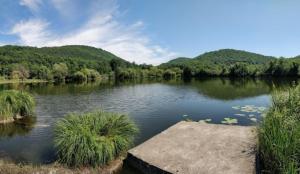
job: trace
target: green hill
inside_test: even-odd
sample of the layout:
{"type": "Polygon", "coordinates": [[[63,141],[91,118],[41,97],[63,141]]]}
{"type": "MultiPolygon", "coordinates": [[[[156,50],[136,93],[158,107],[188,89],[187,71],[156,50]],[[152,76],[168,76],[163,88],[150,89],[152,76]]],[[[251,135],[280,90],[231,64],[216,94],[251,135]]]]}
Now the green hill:
{"type": "Polygon", "coordinates": [[[205,53],[198,56],[194,58],[180,58],[174,59],[166,63],[162,64],[162,66],[182,66],[186,65],[205,64],[211,64],[228,65],[240,62],[240,63],[255,64],[264,64],[269,62],[275,59],[275,57],[270,56],[266,56],[258,54],[245,51],[230,49],[221,49],[223,50],[219,50],[205,53]]]}
{"type": "Polygon", "coordinates": [[[74,45],[57,47],[47,47],[39,48],[35,47],[15,46],[11,46],[9,45],[0,47],[0,63],[3,69],[4,66],[8,67],[14,64],[20,64],[25,65],[31,69],[31,66],[38,65],[42,65],[51,68],[54,64],[59,63],[64,63],[68,65],[70,72],[74,72],[79,70],[82,68],[89,68],[94,69],[102,73],[106,73],[111,71],[111,62],[112,60],[125,67],[132,64],[122,59],[111,53],[101,49],[87,46],[74,45]]]}
{"type": "Polygon", "coordinates": [[[300,56],[292,58],[278,58],[270,56],[266,56],[259,54],[249,52],[240,50],[228,49],[222,49],[216,51],[208,52],[200,55],[194,58],[178,58],[170,61],[166,63],[160,65],[159,67],[165,69],[180,68],[184,70],[184,76],[200,77],[209,76],[300,76],[300,56]]]}
{"type": "Polygon", "coordinates": [[[202,55],[196,57],[195,60],[199,61],[203,61],[221,64],[230,64],[234,63],[241,62],[252,64],[263,64],[268,62],[275,58],[276,57],[266,56],[262,55],[245,51],[230,49],[221,49],[223,50],[214,51],[202,54],[202,55]]]}

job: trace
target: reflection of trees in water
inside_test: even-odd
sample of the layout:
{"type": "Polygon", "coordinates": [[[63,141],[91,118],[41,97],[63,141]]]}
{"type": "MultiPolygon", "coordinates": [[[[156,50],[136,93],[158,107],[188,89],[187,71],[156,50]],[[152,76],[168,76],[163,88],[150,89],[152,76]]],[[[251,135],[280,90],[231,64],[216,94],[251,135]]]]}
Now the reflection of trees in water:
{"type": "Polygon", "coordinates": [[[36,122],[36,117],[25,117],[24,119],[18,120],[12,123],[2,124],[0,124],[0,138],[3,137],[11,137],[19,135],[19,136],[26,135],[33,129],[36,122]]]}
{"type": "Polygon", "coordinates": [[[290,86],[294,83],[298,84],[298,80],[296,79],[286,77],[284,78],[226,78],[217,77],[213,78],[192,79],[191,81],[177,80],[171,80],[167,81],[163,80],[148,80],[142,79],[138,80],[116,81],[111,80],[105,81],[98,81],[91,83],[86,83],[76,84],[72,83],[68,84],[38,83],[28,84],[10,84],[0,85],[0,90],[7,89],[20,89],[28,91],[41,95],[53,95],[76,94],[87,94],[95,91],[101,89],[111,88],[121,86],[133,86],[139,84],[146,84],[161,83],[169,85],[190,85],[198,90],[202,94],[208,97],[224,100],[229,100],[240,99],[249,97],[253,97],[261,95],[270,94],[271,90],[277,89],[286,88],[290,86]]]}
{"type": "MultiPolygon", "coordinates": [[[[258,96],[263,95],[270,94],[271,91],[275,89],[286,88],[290,86],[295,83],[295,79],[286,79],[258,78],[204,78],[206,79],[193,80],[190,84],[194,87],[202,94],[208,97],[223,100],[228,100],[241,99],[245,98],[258,96]]],[[[296,82],[297,84],[297,79],[296,82]]]]}

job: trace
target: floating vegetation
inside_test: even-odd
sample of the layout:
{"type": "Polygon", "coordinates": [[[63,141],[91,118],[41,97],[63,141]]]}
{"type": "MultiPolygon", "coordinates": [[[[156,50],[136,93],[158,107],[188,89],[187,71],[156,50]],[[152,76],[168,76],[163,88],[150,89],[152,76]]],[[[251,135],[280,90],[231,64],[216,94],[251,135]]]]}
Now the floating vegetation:
{"type": "Polygon", "coordinates": [[[232,108],[236,110],[240,110],[240,106],[233,106],[232,108]]]}
{"type": "Polygon", "coordinates": [[[193,120],[189,118],[186,118],[185,121],[189,122],[193,122],[193,120]]]}
{"type": "Polygon", "coordinates": [[[197,122],[202,123],[208,123],[212,121],[212,119],[202,119],[204,120],[200,120],[197,122]]]}
{"type": "Polygon", "coordinates": [[[220,122],[223,124],[231,124],[229,125],[233,124],[237,124],[238,122],[238,120],[233,118],[224,118],[224,120],[220,122]]]}
{"type": "Polygon", "coordinates": [[[255,118],[250,118],[251,121],[256,122],[257,122],[257,119],[255,118]]]}
{"type": "Polygon", "coordinates": [[[243,117],[247,115],[243,114],[234,114],[237,116],[240,116],[243,117]]]}
{"type": "Polygon", "coordinates": [[[246,106],[242,106],[240,109],[241,112],[254,113],[261,113],[265,111],[266,109],[266,107],[260,107],[262,106],[258,107],[254,105],[244,105],[246,106]]]}

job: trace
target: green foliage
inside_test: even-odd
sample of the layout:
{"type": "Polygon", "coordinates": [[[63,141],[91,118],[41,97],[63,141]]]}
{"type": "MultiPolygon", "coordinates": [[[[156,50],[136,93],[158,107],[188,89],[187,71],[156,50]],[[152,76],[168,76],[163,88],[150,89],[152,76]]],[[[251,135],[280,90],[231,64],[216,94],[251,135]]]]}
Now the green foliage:
{"type": "Polygon", "coordinates": [[[278,58],[238,50],[226,49],[215,51],[205,53],[194,58],[187,58],[181,57],[155,67],[146,64],[138,65],[134,63],[130,63],[104,50],[86,46],[74,46],[51,47],[37,48],[33,47],[7,46],[0,47],[0,75],[7,78],[22,79],[30,78],[35,79],[62,81],[66,80],[68,81],[75,80],[74,75],[80,71],[86,75],[88,81],[94,81],[100,77],[100,74],[111,74],[113,78],[119,80],[142,79],[163,79],[188,78],[195,77],[200,78],[210,76],[235,76],[239,77],[254,76],[300,76],[300,56],[289,59],[276,59],[278,58]]]}
{"type": "MultiPolygon", "coordinates": [[[[29,70],[30,78],[40,79],[37,72],[41,71],[49,73],[49,71],[38,70],[37,67],[43,66],[47,68],[52,71],[54,64],[58,64],[62,63],[67,65],[69,73],[72,74],[85,68],[92,69],[96,70],[99,73],[107,73],[111,72],[112,68],[110,62],[117,62],[114,66],[123,68],[132,67],[136,66],[108,52],[101,49],[85,46],[71,45],[73,46],[51,47],[38,48],[34,47],[12,46],[4,46],[0,47],[0,75],[3,76],[10,77],[15,65],[21,65],[25,67],[29,70]]],[[[45,78],[44,74],[41,78],[45,78]]]]}
{"type": "Polygon", "coordinates": [[[130,120],[128,116],[100,111],[96,112],[94,112],[83,114],[70,114],[65,118],[61,120],[56,124],[54,140],[59,162],[72,166],[95,166],[104,165],[118,157],[129,148],[133,141],[134,136],[137,132],[137,126],[130,120]]]}
{"type": "Polygon", "coordinates": [[[186,78],[192,76],[196,77],[217,76],[235,76],[239,77],[252,76],[299,76],[300,72],[299,68],[300,62],[300,57],[291,59],[276,59],[275,57],[265,56],[258,54],[237,50],[227,49],[222,50],[214,51],[206,53],[194,58],[178,58],[170,61],[159,66],[161,68],[171,68],[178,67],[183,70],[186,70],[183,77],[186,78]]]}
{"type": "Polygon", "coordinates": [[[14,118],[19,116],[24,117],[33,115],[35,106],[35,102],[32,96],[26,92],[13,90],[6,90],[0,92],[0,120],[4,120],[14,118]]]}
{"type": "Polygon", "coordinates": [[[64,81],[66,77],[68,74],[68,66],[64,63],[57,63],[59,64],[54,64],[52,73],[53,73],[54,80],[59,82],[64,81]]]}
{"type": "Polygon", "coordinates": [[[271,173],[299,173],[300,161],[300,153],[299,149],[300,141],[300,115],[299,117],[300,109],[300,86],[296,87],[296,88],[285,91],[277,92],[273,94],[273,104],[263,121],[262,125],[259,129],[259,146],[260,154],[263,164],[265,171],[271,173]]]}
{"type": "Polygon", "coordinates": [[[176,77],[176,72],[173,71],[169,69],[168,69],[164,71],[163,75],[164,79],[168,79],[166,80],[172,79],[176,77]]]}
{"type": "Polygon", "coordinates": [[[83,72],[80,71],[76,72],[73,76],[73,80],[77,82],[83,82],[87,81],[87,77],[83,72]]]}
{"type": "Polygon", "coordinates": [[[85,68],[80,71],[86,76],[87,80],[91,81],[95,81],[100,79],[101,77],[100,75],[96,70],[92,69],[85,68]]]}
{"type": "Polygon", "coordinates": [[[14,64],[12,69],[11,76],[10,74],[11,79],[21,79],[23,80],[28,78],[29,76],[29,71],[25,66],[18,64],[14,64]]]}
{"type": "Polygon", "coordinates": [[[53,78],[53,76],[51,70],[45,66],[41,65],[43,66],[36,65],[32,65],[31,69],[30,70],[30,77],[38,79],[47,80],[52,80],[53,78]]]}

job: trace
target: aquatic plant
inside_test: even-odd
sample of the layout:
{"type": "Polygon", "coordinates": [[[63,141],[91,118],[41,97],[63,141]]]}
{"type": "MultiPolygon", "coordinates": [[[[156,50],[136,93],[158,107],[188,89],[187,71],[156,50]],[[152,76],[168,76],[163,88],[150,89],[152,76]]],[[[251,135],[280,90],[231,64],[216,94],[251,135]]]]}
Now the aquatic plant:
{"type": "Polygon", "coordinates": [[[212,121],[212,119],[202,119],[204,120],[200,120],[197,122],[202,123],[208,123],[212,121]]]}
{"type": "Polygon", "coordinates": [[[257,122],[257,119],[255,118],[250,118],[251,121],[256,122],[257,122]]]}
{"type": "Polygon", "coordinates": [[[15,118],[19,117],[32,116],[34,112],[35,104],[34,98],[29,94],[25,92],[21,91],[13,90],[6,90],[0,92],[0,120],[14,119],[15,118]]]}
{"type": "Polygon", "coordinates": [[[260,159],[261,159],[263,166],[263,170],[269,173],[285,173],[294,174],[299,173],[300,163],[300,153],[299,149],[300,141],[300,117],[299,113],[300,109],[300,86],[290,89],[287,91],[275,92],[272,96],[272,106],[268,111],[258,131],[260,159]]]}
{"type": "Polygon", "coordinates": [[[243,117],[247,115],[244,114],[234,114],[234,115],[243,117]]]}
{"type": "Polygon", "coordinates": [[[69,114],[63,119],[57,122],[54,132],[54,136],[55,148],[57,149],[58,161],[69,166],[95,166],[104,165],[118,157],[130,147],[133,141],[134,136],[138,130],[134,122],[130,120],[128,116],[101,111],[90,112],[92,113],[78,114],[69,114]]]}
{"type": "Polygon", "coordinates": [[[237,124],[238,122],[238,120],[233,118],[224,118],[224,120],[220,122],[223,124],[237,124]]]}

